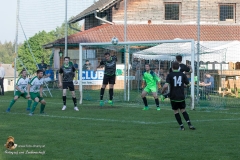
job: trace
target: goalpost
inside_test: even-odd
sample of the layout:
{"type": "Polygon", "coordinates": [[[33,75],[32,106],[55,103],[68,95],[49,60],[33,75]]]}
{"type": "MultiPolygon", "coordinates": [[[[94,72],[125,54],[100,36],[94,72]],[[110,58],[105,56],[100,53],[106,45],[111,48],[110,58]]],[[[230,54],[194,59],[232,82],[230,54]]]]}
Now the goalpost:
{"type": "MultiPolygon", "coordinates": [[[[161,49],[161,45],[168,44],[179,44],[183,43],[183,47],[186,42],[190,48],[182,53],[181,52],[179,47],[174,48],[174,51],[169,51],[158,53],[159,48],[154,52],[156,53],[150,53],[153,51],[147,51],[146,54],[150,56],[153,55],[158,55],[164,57],[171,56],[182,55],[190,57],[191,65],[193,69],[191,75],[191,109],[194,109],[194,99],[195,101],[194,94],[194,64],[195,56],[194,58],[195,52],[195,43],[193,39],[187,39],[185,40],[179,39],[175,40],[169,40],[147,41],[143,41],[121,42],[117,43],[119,44],[114,45],[114,44],[110,42],[100,43],[79,43],[79,87],[80,99],[79,104],[82,104],[83,96],[83,81],[82,77],[83,71],[82,72],[83,60],[83,50],[86,48],[90,47],[105,48],[114,50],[118,50],[119,48],[123,48],[124,52],[124,57],[126,57],[125,61],[124,62],[124,84],[128,84],[126,85],[128,86],[124,85],[124,101],[129,101],[129,94],[130,90],[129,83],[130,80],[129,75],[130,67],[129,69],[130,57],[129,55],[140,51],[144,53],[144,50],[141,49],[141,46],[146,48],[150,50],[152,48],[153,48],[158,45],[159,45],[161,49]],[[128,96],[127,98],[127,94],[128,92],[128,96]]],[[[169,46],[169,49],[173,49],[173,47],[169,46]]]]}

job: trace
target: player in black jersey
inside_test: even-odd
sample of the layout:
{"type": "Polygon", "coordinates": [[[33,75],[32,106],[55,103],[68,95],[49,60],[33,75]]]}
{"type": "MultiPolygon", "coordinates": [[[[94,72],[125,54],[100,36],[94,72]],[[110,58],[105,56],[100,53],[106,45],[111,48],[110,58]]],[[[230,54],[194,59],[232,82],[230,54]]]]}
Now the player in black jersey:
{"type": "MultiPolygon", "coordinates": [[[[182,56],[181,55],[177,55],[176,58],[176,62],[180,63],[179,64],[178,72],[179,71],[184,73],[189,72],[187,73],[192,73],[192,67],[190,65],[186,65],[182,63],[182,56]]],[[[170,97],[169,96],[169,94],[164,94],[166,95],[161,95],[160,98],[162,101],[166,98],[170,97]]],[[[170,68],[169,71],[170,74],[172,72],[172,68],[170,68]]]]}
{"type": "Polygon", "coordinates": [[[181,112],[188,125],[191,130],[195,130],[195,129],[194,125],[193,127],[190,121],[189,116],[186,111],[185,108],[186,106],[185,101],[184,88],[184,84],[187,85],[189,85],[189,81],[185,74],[179,71],[179,63],[177,62],[173,62],[172,67],[173,72],[172,72],[167,75],[166,82],[163,87],[162,92],[163,94],[168,87],[169,84],[170,86],[170,91],[169,98],[170,96],[171,105],[175,115],[175,117],[180,126],[180,130],[185,130],[185,129],[182,122],[181,117],[179,113],[179,108],[181,112]]]}
{"type": "Polygon", "coordinates": [[[59,87],[62,87],[63,89],[63,97],[62,95],[63,102],[63,106],[62,110],[65,110],[66,108],[66,90],[69,89],[71,91],[72,95],[72,97],[74,105],[74,109],[75,111],[79,111],[78,106],[77,108],[77,103],[75,93],[74,87],[73,80],[75,76],[75,69],[72,63],[70,63],[70,58],[68,57],[64,57],[64,63],[62,67],[60,68],[59,73],[59,87]]]}
{"type": "MultiPolygon", "coordinates": [[[[177,55],[176,58],[176,60],[179,64],[179,68],[177,69],[181,72],[186,73],[184,72],[192,73],[192,67],[190,65],[186,65],[182,63],[182,56],[181,55],[177,55]]],[[[169,71],[170,74],[172,72],[172,68],[170,68],[169,71]]]]}
{"type": "Polygon", "coordinates": [[[116,69],[117,57],[115,56],[111,56],[110,53],[105,53],[104,58],[100,63],[98,67],[97,68],[104,66],[105,67],[104,74],[103,82],[100,93],[100,106],[103,106],[104,104],[103,98],[105,89],[108,84],[109,84],[109,99],[108,103],[112,105],[113,105],[113,88],[115,83],[116,75],[116,69]]]}

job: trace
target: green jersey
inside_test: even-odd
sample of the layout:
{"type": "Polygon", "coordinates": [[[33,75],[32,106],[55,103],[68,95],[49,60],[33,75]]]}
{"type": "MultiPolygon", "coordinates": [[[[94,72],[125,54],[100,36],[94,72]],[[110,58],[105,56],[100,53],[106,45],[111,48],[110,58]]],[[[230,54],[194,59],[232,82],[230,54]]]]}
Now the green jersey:
{"type": "Polygon", "coordinates": [[[148,71],[150,72],[144,72],[143,77],[143,81],[145,81],[147,86],[156,86],[157,82],[161,81],[160,80],[160,78],[152,71],[148,71]]]}

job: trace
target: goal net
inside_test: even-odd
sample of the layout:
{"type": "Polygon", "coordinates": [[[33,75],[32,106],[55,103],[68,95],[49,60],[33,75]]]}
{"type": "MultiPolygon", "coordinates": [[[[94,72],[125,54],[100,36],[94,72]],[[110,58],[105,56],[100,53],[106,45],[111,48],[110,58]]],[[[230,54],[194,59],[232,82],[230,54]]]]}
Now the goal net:
{"type": "MultiPolygon", "coordinates": [[[[116,73],[116,83],[114,86],[114,98],[113,100],[115,104],[125,102],[129,104],[137,105],[142,104],[141,93],[142,74],[144,71],[144,67],[146,63],[150,63],[151,70],[155,72],[161,79],[162,85],[164,84],[168,73],[171,66],[171,62],[175,60],[176,55],[181,55],[183,58],[183,63],[187,63],[194,66],[195,57],[194,59],[195,45],[194,40],[164,40],[160,41],[151,41],[129,42],[119,42],[118,44],[106,43],[79,43],[79,80],[75,80],[75,84],[79,86],[80,104],[90,101],[98,102],[100,98],[100,90],[104,74],[104,68],[101,68],[94,72],[99,63],[104,57],[104,53],[108,52],[112,55],[116,55],[118,59],[116,73]],[[91,69],[85,69],[80,66],[84,66],[87,61],[91,64],[91,69]]],[[[192,74],[188,74],[189,81],[191,81],[191,87],[186,89],[186,99],[188,96],[187,102],[188,106],[194,109],[194,97],[194,86],[194,69],[192,74]]],[[[106,102],[109,98],[108,85],[105,90],[104,99],[106,102]]],[[[155,104],[150,92],[148,101],[150,106],[155,104]]],[[[161,105],[169,105],[169,100],[165,100],[161,105]]]]}

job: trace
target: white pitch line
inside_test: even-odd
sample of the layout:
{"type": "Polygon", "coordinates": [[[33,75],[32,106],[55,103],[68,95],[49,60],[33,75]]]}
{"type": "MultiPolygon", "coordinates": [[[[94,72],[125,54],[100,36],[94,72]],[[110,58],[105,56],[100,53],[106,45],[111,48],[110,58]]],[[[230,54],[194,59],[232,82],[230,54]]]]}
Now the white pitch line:
{"type": "MultiPolygon", "coordinates": [[[[125,123],[142,124],[149,124],[153,125],[162,124],[176,123],[176,121],[169,121],[153,122],[137,121],[129,121],[125,120],[111,119],[96,118],[84,117],[78,117],[64,116],[48,115],[41,115],[37,114],[32,116],[47,117],[52,118],[69,119],[73,119],[84,120],[97,121],[112,122],[121,123],[125,123]]],[[[233,119],[227,118],[229,119],[211,119],[205,120],[207,119],[201,120],[194,120],[191,122],[208,122],[225,121],[236,121],[240,120],[240,118],[233,119]]],[[[28,114],[24,113],[11,113],[1,112],[4,114],[14,114],[25,115],[31,117],[28,114]]]]}

